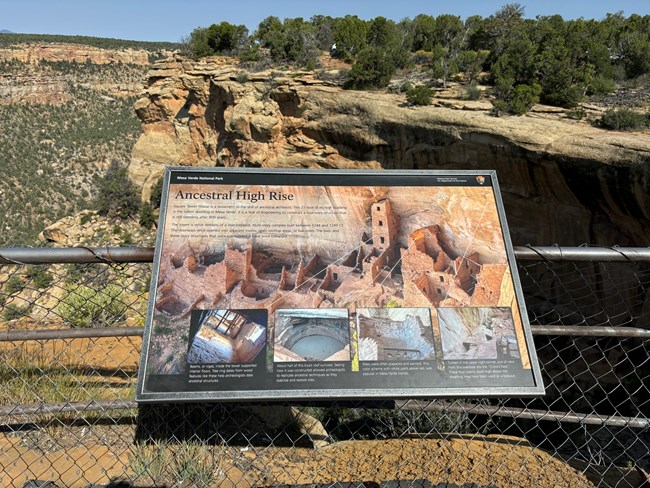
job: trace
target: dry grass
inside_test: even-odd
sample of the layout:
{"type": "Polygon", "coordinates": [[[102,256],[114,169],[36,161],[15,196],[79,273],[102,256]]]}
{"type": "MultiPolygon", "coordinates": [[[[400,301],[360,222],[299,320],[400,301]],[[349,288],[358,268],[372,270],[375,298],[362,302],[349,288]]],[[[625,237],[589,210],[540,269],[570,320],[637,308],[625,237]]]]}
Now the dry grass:
{"type": "Polygon", "coordinates": [[[129,366],[110,368],[101,367],[102,357],[111,353],[97,346],[98,341],[86,340],[72,348],[67,341],[21,342],[7,343],[0,351],[0,380],[3,386],[0,396],[0,405],[15,405],[36,403],[71,402],[107,399],[132,399],[134,395],[135,370],[129,366]],[[91,363],[87,359],[94,356],[96,360],[91,363]]]}

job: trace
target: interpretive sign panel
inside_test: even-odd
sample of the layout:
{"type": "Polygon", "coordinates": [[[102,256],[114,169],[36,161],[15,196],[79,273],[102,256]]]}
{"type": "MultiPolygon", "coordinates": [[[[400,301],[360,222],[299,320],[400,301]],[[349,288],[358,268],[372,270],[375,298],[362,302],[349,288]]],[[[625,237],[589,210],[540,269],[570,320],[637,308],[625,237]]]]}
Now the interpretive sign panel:
{"type": "Polygon", "coordinates": [[[166,170],[147,320],[136,397],[138,401],[187,401],[194,400],[446,397],[544,394],[494,171],[427,171],[397,172],[244,170],[205,168],[174,168],[166,170]]]}

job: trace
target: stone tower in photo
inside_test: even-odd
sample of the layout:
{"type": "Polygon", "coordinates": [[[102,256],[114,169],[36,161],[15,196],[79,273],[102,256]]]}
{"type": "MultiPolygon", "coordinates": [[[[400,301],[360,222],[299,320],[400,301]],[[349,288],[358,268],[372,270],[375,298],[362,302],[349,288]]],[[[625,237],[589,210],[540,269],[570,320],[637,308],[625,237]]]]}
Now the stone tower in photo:
{"type": "Polygon", "coordinates": [[[382,252],[389,249],[394,249],[397,243],[398,227],[397,220],[392,212],[390,201],[385,199],[372,204],[371,210],[372,226],[372,237],[373,247],[382,252]]]}

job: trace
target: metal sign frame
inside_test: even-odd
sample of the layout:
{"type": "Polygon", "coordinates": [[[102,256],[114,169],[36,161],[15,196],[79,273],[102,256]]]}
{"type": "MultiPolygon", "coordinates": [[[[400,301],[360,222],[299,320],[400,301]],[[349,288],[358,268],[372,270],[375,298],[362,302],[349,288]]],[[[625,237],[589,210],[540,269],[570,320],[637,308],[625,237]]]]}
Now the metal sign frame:
{"type": "Polygon", "coordinates": [[[150,292],[135,400],[144,403],[155,402],[401,398],[537,396],[545,394],[495,171],[378,171],[171,167],[165,173],[150,292]],[[342,258],[318,258],[320,271],[301,253],[318,246],[318,254],[329,254],[328,242],[340,235],[316,225],[321,218],[342,232],[350,221],[364,227],[355,231],[361,244],[347,258],[347,267],[342,267],[342,258]],[[478,220],[463,213],[452,229],[443,222],[426,221],[416,230],[411,212],[423,212],[425,220],[435,213],[436,201],[426,199],[436,194],[467,206],[477,197],[486,202],[478,220]],[[255,252],[262,251],[273,259],[274,242],[282,243],[284,255],[292,238],[299,262],[287,263],[269,279],[255,268],[255,252]],[[491,242],[481,242],[481,249],[497,242],[495,257],[467,253],[478,232],[467,232],[468,227],[490,221],[491,242]],[[367,301],[334,308],[348,309],[349,336],[331,306],[343,300],[335,295],[344,283],[367,301]],[[308,336],[314,339],[302,348],[314,354],[332,345],[328,338],[346,346],[327,357],[314,358],[296,346],[308,336]],[[503,269],[501,287],[485,284],[479,276],[490,264],[493,271],[503,269]],[[402,280],[402,296],[386,302],[386,296],[370,299],[359,283],[363,280],[375,294],[394,292],[402,280]],[[427,252],[433,261],[445,259],[445,271],[422,270],[418,260],[427,252]],[[453,328],[480,313],[482,331],[469,333],[469,327],[453,328]],[[279,277],[280,282],[272,294],[281,302],[269,301],[268,290],[253,290],[256,281],[264,287],[279,277]],[[327,304],[296,311],[288,302],[307,303],[307,297],[327,304]],[[488,299],[486,293],[511,294],[511,307],[488,299]],[[223,359],[219,354],[236,341],[238,360],[223,359]],[[204,280],[203,275],[210,265],[215,277],[224,277],[225,283],[204,280]],[[353,209],[335,205],[343,193],[356,205],[353,209]],[[287,224],[307,229],[302,237],[286,233],[287,224]],[[323,217],[311,203],[329,200],[323,217]],[[452,235],[455,248],[437,241],[437,236],[452,235]],[[265,302],[270,306],[273,318],[259,318],[265,302]],[[367,209],[364,221],[347,213],[367,209]],[[441,333],[440,313],[452,326],[441,333]],[[430,310],[433,335],[428,332],[425,310],[430,310]],[[301,291],[308,280],[315,281],[314,290],[301,291]],[[407,337],[402,327],[421,332],[407,337]],[[438,279],[447,286],[443,291],[434,284],[438,279]],[[169,361],[161,367],[161,350],[169,361]],[[234,326],[217,325],[232,318],[234,326]],[[471,300],[482,300],[482,305],[471,307],[471,300]],[[181,334],[168,338],[170,329],[181,334]],[[426,296],[432,306],[421,305],[426,296]],[[457,341],[458,330],[467,334],[457,341]],[[404,296],[418,298],[412,304],[404,296]],[[467,247],[458,251],[460,241],[467,247]],[[263,338],[263,349],[256,344],[263,338]]]}

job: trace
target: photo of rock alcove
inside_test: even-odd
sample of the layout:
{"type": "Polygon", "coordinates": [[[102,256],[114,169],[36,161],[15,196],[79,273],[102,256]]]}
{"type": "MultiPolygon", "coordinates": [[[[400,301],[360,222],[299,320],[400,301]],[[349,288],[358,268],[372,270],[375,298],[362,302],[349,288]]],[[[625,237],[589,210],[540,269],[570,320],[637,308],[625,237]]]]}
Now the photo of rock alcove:
{"type": "Polygon", "coordinates": [[[443,359],[448,360],[471,359],[520,359],[520,354],[511,309],[503,307],[487,308],[475,307],[477,308],[437,308],[443,353],[443,359]]]}
{"type": "Polygon", "coordinates": [[[275,318],[274,362],[327,361],[350,361],[350,329],[347,309],[281,309],[276,311],[275,318]]]}
{"type": "Polygon", "coordinates": [[[434,341],[429,308],[358,308],[357,313],[357,320],[359,343],[359,361],[367,361],[434,360],[435,356],[434,341]]]}
{"type": "Polygon", "coordinates": [[[253,362],[264,348],[266,341],[266,312],[258,310],[211,310],[209,311],[194,311],[200,324],[198,329],[190,344],[187,359],[188,364],[249,363],[253,362]]]}

